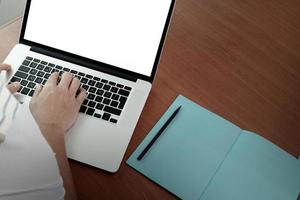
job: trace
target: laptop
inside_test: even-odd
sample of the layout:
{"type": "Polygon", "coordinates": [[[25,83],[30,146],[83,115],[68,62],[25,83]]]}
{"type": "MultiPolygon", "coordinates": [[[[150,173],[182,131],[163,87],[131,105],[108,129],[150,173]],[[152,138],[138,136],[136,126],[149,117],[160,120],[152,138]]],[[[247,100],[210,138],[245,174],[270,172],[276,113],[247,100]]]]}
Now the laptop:
{"type": "Polygon", "coordinates": [[[69,158],[110,172],[117,172],[151,89],[156,73],[174,6],[176,0],[154,0],[148,1],[132,0],[128,1],[116,0],[107,1],[103,0],[68,1],[64,0],[27,0],[19,43],[12,50],[4,62],[12,65],[12,71],[6,75],[7,82],[19,81],[22,86],[16,96],[20,101],[25,103],[30,101],[36,84],[45,84],[51,73],[57,72],[61,75],[66,72],[70,72],[80,79],[83,88],[88,91],[88,95],[81,107],[78,122],[67,132],[66,141],[67,154],[69,158]]]}

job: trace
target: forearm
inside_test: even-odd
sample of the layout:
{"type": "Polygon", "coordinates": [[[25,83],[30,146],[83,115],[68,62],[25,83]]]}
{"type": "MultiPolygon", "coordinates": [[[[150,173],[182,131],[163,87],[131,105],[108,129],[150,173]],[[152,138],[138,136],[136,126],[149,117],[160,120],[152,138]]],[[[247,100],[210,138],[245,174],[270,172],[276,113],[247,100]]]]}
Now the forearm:
{"type": "Polygon", "coordinates": [[[49,129],[45,128],[47,129],[42,130],[42,131],[51,147],[55,153],[56,154],[56,158],[64,184],[65,192],[66,190],[65,200],[75,200],[77,199],[76,192],[69,164],[68,159],[66,155],[65,142],[64,137],[63,137],[65,134],[59,130],[53,128],[49,129]]]}

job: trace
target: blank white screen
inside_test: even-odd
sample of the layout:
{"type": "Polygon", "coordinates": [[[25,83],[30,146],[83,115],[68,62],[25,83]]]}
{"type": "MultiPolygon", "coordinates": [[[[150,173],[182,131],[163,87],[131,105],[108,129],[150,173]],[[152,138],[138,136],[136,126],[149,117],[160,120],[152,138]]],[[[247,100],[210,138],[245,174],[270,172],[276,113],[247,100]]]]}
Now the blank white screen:
{"type": "Polygon", "coordinates": [[[150,76],[154,63],[166,20],[170,6],[171,0],[90,0],[32,0],[26,29],[24,39],[55,48],[78,55],[115,66],[144,75],[150,76]]]}

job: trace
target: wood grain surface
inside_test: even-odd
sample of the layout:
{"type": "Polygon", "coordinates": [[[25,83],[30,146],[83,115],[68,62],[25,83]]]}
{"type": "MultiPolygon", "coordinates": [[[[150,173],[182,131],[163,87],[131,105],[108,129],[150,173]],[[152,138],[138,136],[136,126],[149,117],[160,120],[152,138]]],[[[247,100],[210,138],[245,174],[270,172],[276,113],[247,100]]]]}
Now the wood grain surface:
{"type": "MultiPolygon", "coordinates": [[[[256,0],[249,1],[231,0],[178,0],[159,68],[157,77],[150,95],[133,136],[120,169],[117,173],[111,174],[77,162],[71,161],[71,166],[80,199],[84,200],[109,199],[152,199],[177,199],[174,196],[150,181],[126,165],[125,161],[168,107],[178,94],[182,94],[208,109],[220,115],[244,129],[256,132],[295,156],[300,155],[300,11],[300,0],[270,0],[266,1],[256,0]]],[[[0,60],[3,60],[13,46],[17,42],[20,20],[0,30],[0,60]]]]}

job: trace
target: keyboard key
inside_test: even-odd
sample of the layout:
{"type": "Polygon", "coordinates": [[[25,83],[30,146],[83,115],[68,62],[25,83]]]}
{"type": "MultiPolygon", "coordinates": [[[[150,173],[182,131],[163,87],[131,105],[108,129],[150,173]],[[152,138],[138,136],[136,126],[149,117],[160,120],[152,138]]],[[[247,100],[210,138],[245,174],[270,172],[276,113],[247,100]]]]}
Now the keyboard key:
{"type": "Polygon", "coordinates": [[[37,67],[37,63],[32,62],[30,65],[31,68],[36,68],[37,67]]]}
{"type": "Polygon", "coordinates": [[[35,69],[31,69],[29,73],[33,75],[36,75],[37,74],[37,70],[35,69]]]}
{"type": "Polygon", "coordinates": [[[44,77],[45,73],[41,71],[38,71],[37,76],[42,77],[44,77]]]}
{"type": "Polygon", "coordinates": [[[51,73],[58,72],[59,72],[59,70],[54,68],[52,68],[51,73]]]}
{"type": "Polygon", "coordinates": [[[71,70],[68,68],[63,68],[63,71],[68,72],[71,70]]]}
{"type": "Polygon", "coordinates": [[[30,90],[31,89],[27,88],[24,87],[21,92],[21,94],[27,95],[30,91],[30,90]]]}
{"type": "Polygon", "coordinates": [[[111,81],[110,80],[109,85],[115,86],[116,84],[116,83],[111,81]]]}
{"type": "Polygon", "coordinates": [[[25,79],[28,77],[28,74],[22,73],[24,72],[17,71],[15,74],[15,76],[20,78],[25,79]]]}
{"type": "Polygon", "coordinates": [[[30,63],[30,61],[26,60],[24,60],[22,64],[23,65],[28,66],[30,63]]]}
{"type": "Polygon", "coordinates": [[[31,90],[28,95],[31,97],[33,96],[34,92],[34,90],[31,90]]]}
{"type": "Polygon", "coordinates": [[[14,77],[11,79],[11,82],[20,82],[22,80],[20,78],[14,77]]]}
{"type": "Polygon", "coordinates": [[[104,85],[103,89],[109,91],[111,87],[112,86],[106,85],[104,85]]]}
{"type": "Polygon", "coordinates": [[[27,73],[28,72],[30,71],[30,68],[22,65],[23,66],[20,66],[19,70],[27,73]]]}
{"type": "Polygon", "coordinates": [[[33,61],[37,63],[41,62],[40,61],[39,59],[34,59],[33,61]]]}
{"type": "Polygon", "coordinates": [[[111,117],[110,122],[115,123],[117,123],[117,120],[112,118],[111,117]]]}
{"type": "Polygon", "coordinates": [[[81,72],[79,72],[78,75],[81,76],[85,76],[85,74],[81,72]]]}
{"type": "Polygon", "coordinates": [[[104,91],[105,90],[102,90],[98,89],[97,91],[97,95],[103,95],[104,91]]]}
{"type": "Polygon", "coordinates": [[[117,84],[116,86],[120,88],[121,88],[125,87],[121,84],[117,84]]]}
{"type": "Polygon", "coordinates": [[[101,118],[101,115],[96,113],[95,112],[94,117],[99,118],[101,118]]]}
{"type": "Polygon", "coordinates": [[[36,84],[32,82],[28,82],[30,83],[27,85],[29,88],[35,88],[36,84]]]}
{"type": "Polygon", "coordinates": [[[119,100],[120,102],[124,102],[124,104],[127,100],[127,98],[123,96],[121,96],[119,100]]]}
{"type": "Polygon", "coordinates": [[[118,100],[120,96],[117,94],[113,94],[112,97],[112,99],[117,101],[118,100]]]}
{"type": "Polygon", "coordinates": [[[104,113],[102,117],[102,119],[108,121],[109,120],[111,115],[108,113],[104,113]]]}
{"type": "Polygon", "coordinates": [[[118,116],[121,114],[121,110],[108,106],[105,106],[104,111],[118,116]]]}
{"type": "Polygon", "coordinates": [[[93,80],[98,81],[100,81],[100,78],[96,77],[93,77],[93,80]]]}
{"type": "Polygon", "coordinates": [[[40,65],[37,66],[38,71],[39,70],[43,70],[45,67],[45,66],[40,64],[40,65]]]}
{"type": "Polygon", "coordinates": [[[88,81],[88,79],[86,78],[82,78],[81,81],[81,83],[86,84],[88,81]]]}
{"type": "Polygon", "coordinates": [[[23,80],[19,83],[23,86],[27,86],[28,82],[27,80],[23,80]]]}
{"type": "Polygon", "coordinates": [[[49,78],[51,74],[46,73],[44,76],[45,79],[49,79],[49,78]]]}
{"type": "Polygon", "coordinates": [[[116,87],[112,87],[111,90],[111,92],[116,93],[118,92],[118,88],[116,87]]]}
{"type": "Polygon", "coordinates": [[[95,111],[95,109],[89,108],[88,107],[86,114],[93,116],[93,115],[95,111]]]}
{"type": "Polygon", "coordinates": [[[113,107],[117,107],[118,106],[118,102],[116,101],[112,101],[110,105],[113,107]]]}
{"type": "Polygon", "coordinates": [[[82,89],[83,87],[87,92],[89,88],[89,86],[88,85],[82,85],[82,89]]]}
{"type": "Polygon", "coordinates": [[[27,80],[32,81],[34,81],[36,77],[32,75],[30,75],[27,80]]]}
{"type": "Polygon", "coordinates": [[[94,94],[90,94],[86,97],[90,100],[94,100],[95,99],[95,95],[94,94]]]}
{"type": "Polygon", "coordinates": [[[95,93],[97,89],[93,87],[90,87],[89,90],[90,93],[95,93]]]}
{"type": "Polygon", "coordinates": [[[118,93],[119,94],[127,97],[128,95],[129,97],[129,93],[131,93],[125,90],[121,89],[120,89],[118,93]]]}
{"type": "Polygon", "coordinates": [[[47,80],[43,80],[42,85],[44,86],[46,84],[47,80]]]}
{"type": "Polygon", "coordinates": [[[74,75],[78,73],[76,70],[71,70],[70,73],[74,74],[74,75]]]}
{"type": "Polygon", "coordinates": [[[37,77],[35,81],[36,83],[41,84],[43,81],[43,79],[39,77],[37,77]]]}
{"type": "Polygon", "coordinates": [[[104,95],[104,97],[109,98],[111,97],[112,93],[108,92],[105,92],[104,95]]]}
{"type": "Polygon", "coordinates": [[[26,59],[32,61],[34,59],[31,57],[27,56],[26,59]]]}
{"type": "Polygon", "coordinates": [[[95,100],[96,101],[99,103],[101,103],[103,99],[103,97],[99,96],[97,96],[95,100]]]}
{"type": "Polygon", "coordinates": [[[92,101],[91,100],[88,104],[88,106],[94,108],[96,106],[96,102],[92,101]]]}
{"type": "Polygon", "coordinates": [[[100,89],[103,87],[103,83],[99,82],[97,82],[96,87],[100,89]]]}
{"type": "Polygon", "coordinates": [[[104,79],[102,79],[101,82],[104,83],[108,83],[108,80],[104,79]]]}
{"type": "Polygon", "coordinates": [[[48,66],[53,68],[54,66],[55,68],[55,64],[52,63],[48,63],[48,66]]]}
{"type": "Polygon", "coordinates": [[[92,80],[89,80],[88,85],[93,86],[96,84],[96,81],[92,80]]]}
{"type": "Polygon", "coordinates": [[[98,103],[96,107],[98,110],[103,110],[104,106],[103,104],[98,103]]]}
{"type": "Polygon", "coordinates": [[[79,112],[84,113],[86,113],[84,112],[88,109],[87,108],[86,106],[81,106],[79,112]]]}
{"type": "Polygon", "coordinates": [[[63,69],[63,67],[58,65],[56,65],[55,68],[61,70],[63,69]]]}
{"type": "Polygon", "coordinates": [[[111,101],[110,99],[106,98],[103,100],[103,104],[109,105],[111,101]]]}
{"type": "Polygon", "coordinates": [[[85,77],[89,79],[92,79],[94,77],[88,74],[86,74],[85,77]]]}
{"type": "Polygon", "coordinates": [[[43,65],[47,65],[48,63],[44,61],[42,61],[41,64],[43,65]]]}
{"type": "Polygon", "coordinates": [[[119,109],[123,109],[127,100],[127,98],[122,96],[121,96],[119,100],[120,102],[119,106],[118,107],[119,109]]]}
{"type": "Polygon", "coordinates": [[[47,72],[51,72],[51,68],[47,66],[47,67],[44,68],[44,71],[47,72]]]}

